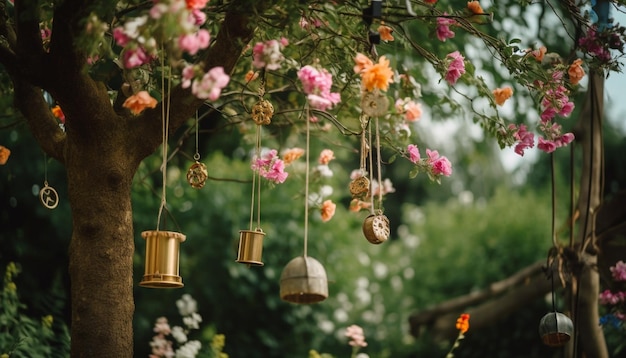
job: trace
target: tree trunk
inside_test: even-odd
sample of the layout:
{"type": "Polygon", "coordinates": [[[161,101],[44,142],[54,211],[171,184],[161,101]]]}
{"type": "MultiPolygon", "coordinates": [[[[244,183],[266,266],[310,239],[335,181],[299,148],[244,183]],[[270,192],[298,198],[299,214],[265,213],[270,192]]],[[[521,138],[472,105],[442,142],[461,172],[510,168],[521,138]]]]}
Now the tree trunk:
{"type": "MultiPolygon", "coordinates": [[[[579,257],[580,272],[575,272],[572,295],[572,309],[577,335],[571,343],[577,343],[579,339],[581,351],[588,357],[601,358],[608,358],[608,352],[602,329],[599,324],[598,303],[598,297],[600,289],[599,276],[597,267],[598,253],[595,232],[595,219],[602,200],[603,190],[603,144],[602,135],[604,74],[591,72],[589,76],[589,85],[588,96],[581,113],[580,120],[575,131],[577,142],[582,145],[583,159],[581,171],[578,210],[581,214],[579,237],[580,248],[579,257]]],[[[570,346],[569,350],[576,350],[579,348],[570,346]]],[[[572,352],[570,356],[576,358],[572,352]]]]}

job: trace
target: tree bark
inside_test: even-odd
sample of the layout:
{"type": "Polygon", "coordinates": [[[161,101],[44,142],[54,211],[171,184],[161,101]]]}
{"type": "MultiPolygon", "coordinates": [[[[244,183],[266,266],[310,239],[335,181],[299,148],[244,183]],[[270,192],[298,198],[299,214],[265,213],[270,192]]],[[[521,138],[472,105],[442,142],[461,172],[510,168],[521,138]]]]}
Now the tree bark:
{"type": "Polygon", "coordinates": [[[571,357],[578,348],[570,345],[580,341],[582,351],[587,357],[608,358],[608,352],[603,332],[599,324],[598,303],[598,297],[600,289],[599,275],[597,266],[598,258],[598,246],[596,240],[595,227],[596,215],[601,205],[603,192],[603,178],[604,168],[602,135],[604,78],[602,73],[590,72],[589,77],[589,87],[587,99],[581,112],[580,119],[575,132],[577,142],[582,145],[582,165],[580,178],[578,210],[581,214],[578,233],[580,245],[579,260],[580,272],[575,272],[571,295],[572,309],[577,334],[576,339],[570,342],[569,350],[573,350],[571,357]]]}
{"type": "MultiPolygon", "coordinates": [[[[134,311],[133,288],[135,281],[133,277],[134,234],[131,198],[132,181],[140,162],[155,151],[162,143],[161,105],[170,103],[171,116],[169,130],[173,132],[192,116],[203,101],[196,98],[188,91],[176,86],[169,102],[165,100],[156,108],[135,117],[126,110],[116,112],[112,106],[106,86],[93,80],[83,69],[84,57],[73,44],[81,30],[81,17],[90,2],[75,0],[64,1],[55,9],[54,28],[50,54],[42,51],[37,12],[37,1],[16,1],[17,15],[14,22],[2,21],[0,31],[9,41],[0,45],[0,61],[11,75],[15,90],[15,104],[24,116],[34,137],[45,152],[65,165],[68,183],[68,192],[73,222],[72,238],[69,249],[71,288],[71,356],[81,358],[133,358],[133,317],[134,311]],[[51,94],[65,113],[65,132],[60,129],[43,96],[42,89],[51,94]]],[[[259,1],[253,5],[257,8],[237,9],[243,5],[234,2],[226,15],[216,39],[203,61],[206,67],[223,66],[226,73],[231,72],[254,33],[254,23],[267,2],[259,1]]],[[[4,5],[0,7],[0,19],[9,20],[4,5]]]]}

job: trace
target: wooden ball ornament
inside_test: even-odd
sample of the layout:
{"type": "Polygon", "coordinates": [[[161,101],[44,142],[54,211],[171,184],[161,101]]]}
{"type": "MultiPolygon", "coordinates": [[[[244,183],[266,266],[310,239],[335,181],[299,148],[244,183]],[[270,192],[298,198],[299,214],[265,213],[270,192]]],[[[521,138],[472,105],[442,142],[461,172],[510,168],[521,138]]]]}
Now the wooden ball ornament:
{"type": "Polygon", "coordinates": [[[362,227],[365,238],[372,244],[380,244],[388,240],[390,233],[390,223],[388,219],[385,215],[379,214],[370,214],[365,220],[362,227]]]}

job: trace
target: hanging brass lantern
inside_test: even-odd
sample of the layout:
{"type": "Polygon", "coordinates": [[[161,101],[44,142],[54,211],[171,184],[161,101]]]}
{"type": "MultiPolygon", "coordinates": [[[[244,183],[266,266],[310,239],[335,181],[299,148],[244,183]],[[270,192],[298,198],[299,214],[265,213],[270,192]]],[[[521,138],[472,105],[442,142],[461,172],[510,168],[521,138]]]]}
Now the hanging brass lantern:
{"type": "Polygon", "coordinates": [[[390,223],[388,219],[385,215],[379,214],[370,214],[365,220],[362,227],[364,235],[369,242],[373,244],[380,244],[384,242],[389,238],[390,232],[390,223]]]}
{"type": "Polygon", "coordinates": [[[143,278],[139,285],[144,287],[155,288],[178,288],[183,287],[182,278],[179,274],[179,251],[180,243],[185,241],[186,235],[177,232],[153,230],[141,232],[142,237],[146,240],[145,271],[143,278]]]}
{"type": "Polygon", "coordinates": [[[300,256],[291,260],[286,266],[281,274],[280,283],[280,296],[282,300],[290,303],[307,304],[317,303],[325,300],[328,296],[328,286],[326,273],[324,268],[320,262],[309,256],[300,256]]]}
{"type": "Polygon", "coordinates": [[[574,328],[572,320],[564,314],[559,312],[550,312],[543,316],[539,325],[539,332],[543,343],[551,347],[559,347],[565,345],[570,339],[573,334],[574,328]]]}
{"type": "Polygon", "coordinates": [[[255,231],[247,230],[239,230],[240,235],[237,260],[235,262],[258,266],[262,266],[265,264],[260,260],[262,259],[263,241],[265,234],[261,229],[256,229],[255,231]]]}

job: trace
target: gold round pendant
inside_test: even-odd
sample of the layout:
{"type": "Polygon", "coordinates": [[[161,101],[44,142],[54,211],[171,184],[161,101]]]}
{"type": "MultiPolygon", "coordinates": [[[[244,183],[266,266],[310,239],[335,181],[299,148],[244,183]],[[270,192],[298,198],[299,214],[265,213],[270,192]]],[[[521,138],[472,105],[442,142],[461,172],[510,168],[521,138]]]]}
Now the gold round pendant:
{"type": "Polygon", "coordinates": [[[197,161],[188,169],[186,177],[189,184],[194,188],[199,189],[203,187],[208,177],[208,172],[205,164],[197,161]]]}
{"type": "Polygon", "coordinates": [[[254,122],[258,125],[267,125],[271,123],[271,119],[274,113],[274,108],[272,104],[268,100],[262,99],[256,103],[252,108],[251,116],[254,122]]]}
{"type": "Polygon", "coordinates": [[[58,194],[55,189],[50,186],[45,182],[43,188],[39,192],[39,199],[43,206],[49,209],[54,209],[58,206],[59,198],[58,194]]]}
{"type": "Polygon", "coordinates": [[[363,232],[366,238],[370,243],[375,244],[380,244],[388,240],[390,233],[390,224],[388,218],[384,215],[380,214],[376,215],[373,214],[368,216],[365,220],[363,224],[363,232]]]}

